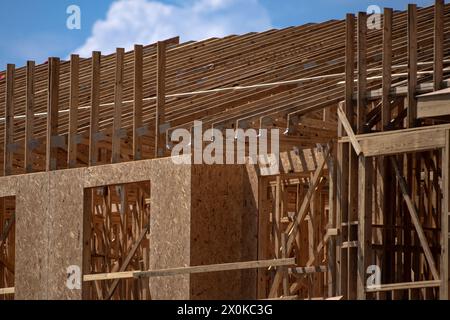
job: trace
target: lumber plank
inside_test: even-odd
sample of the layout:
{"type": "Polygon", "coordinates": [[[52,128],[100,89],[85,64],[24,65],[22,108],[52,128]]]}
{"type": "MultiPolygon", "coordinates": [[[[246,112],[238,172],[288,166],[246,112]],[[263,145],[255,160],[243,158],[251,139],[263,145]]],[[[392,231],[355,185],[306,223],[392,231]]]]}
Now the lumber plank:
{"type": "Polygon", "coordinates": [[[156,103],[155,130],[156,128],[155,137],[155,158],[163,157],[165,152],[166,144],[164,133],[165,117],[165,94],[166,87],[165,83],[166,73],[166,46],[165,42],[160,41],[157,45],[157,88],[156,95],[157,99],[156,103]]]}
{"type": "Polygon", "coordinates": [[[113,123],[112,146],[112,154],[111,163],[119,163],[121,160],[121,133],[122,115],[123,91],[124,69],[124,56],[125,50],[122,48],[117,48],[116,52],[115,69],[114,101],[114,114],[113,123]]]}
{"type": "Polygon", "coordinates": [[[434,44],[433,57],[434,61],[433,66],[434,75],[433,79],[435,91],[442,89],[443,74],[444,64],[443,66],[444,54],[444,22],[445,4],[445,0],[436,0],[434,10],[434,44]]]}
{"type": "Polygon", "coordinates": [[[97,164],[98,158],[98,141],[97,137],[99,126],[99,115],[100,93],[100,75],[101,53],[97,51],[92,52],[91,73],[91,97],[90,120],[89,149],[89,165],[92,166],[97,164]]]}
{"type": "Polygon", "coordinates": [[[383,18],[383,41],[382,80],[382,89],[383,93],[382,100],[382,128],[384,129],[389,123],[391,119],[391,98],[390,96],[392,80],[392,34],[393,14],[393,10],[390,8],[385,8],[383,18]]]}
{"type": "Polygon", "coordinates": [[[25,135],[25,141],[24,160],[25,172],[29,173],[33,172],[33,151],[34,129],[34,102],[35,72],[35,61],[27,61],[26,72],[26,112],[25,135]]]}
{"type": "Polygon", "coordinates": [[[48,63],[48,79],[47,112],[47,125],[46,148],[46,171],[50,171],[57,170],[57,166],[58,150],[60,146],[58,146],[58,126],[59,110],[59,90],[60,68],[60,58],[49,58],[48,63]]]}
{"type": "Polygon", "coordinates": [[[356,154],[359,156],[362,152],[361,147],[353,131],[352,127],[349,122],[345,114],[340,105],[338,107],[338,116],[342,125],[343,126],[352,145],[356,154]]]}
{"type": "Polygon", "coordinates": [[[295,258],[288,258],[286,259],[280,259],[244,262],[231,263],[200,266],[196,266],[166,269],[145,271],[132,271],[113,273],[86,275],[83,278],[84,281],[95,281],[117,279],[153,277],[157,277],[172,276],[186,274],[203,273],[227,271],[234,270],[255,269],[272,267],[291,266],[295,265],[295,258]]]}
{"type": "Polygon", "coordinates": [[[142,140],[141,136],[140,131],[143,125],[142,119],[143,115],[143,109],[142,111],[143,103],[143,45],[135,45],[134,50],[134,82],[133,86],[134,90],[133,95],[134,100],[133,109],[133,160],[142,160],[142,140]]]}
{"type": "MultiPolygon", "coordinates": [[[[367,90],[367,14],[364,12],[358,12],[357,29],[357,63],[358,67],[357,78],[357,102],[356,111],[357,111],[356,132],[360,134],[365,132],[365,127],[367,115],[366,90],[367,90]]],[[[357,151],[356,153],[358,156],[359,154],[357,151]]]]}
{"type": "Polygon", "coordinates": [[[387,284],[383,284],[378,286],[374,286],[366,287],[366,292],[369,293],[381,292],[385,291],[404,290],[424,288],[428,288],[439,287],[440,283],[440,281],[432,280],[430,281],[423,281],[411,282],[401,283],[387,284]]]}
{"type": "Polygon", "coordinates": [[[408,74],[407,111],[408,111],[407,116],[408,122],[407,120],[408,127],[415,127],[417,119],[417,101],[415,95],[416,95],[417,77],[417,10],[417,6],[414,4],[409,4],[407,14],[408,23],[407,30],[407,44],[408,48],[407,52],[408,66],[408,74]]]}
{"type": "Polygon", "coordinates": [[[70,64],[70,91],[69,120],[68,143],[68,158],[67,160],[68,168],[75,168],[77,165],[77,153],[78,145],[77,141],[78,119],[79,95],[79,55],[71,55],[70,64]]]}
{"type": "Polygon", "coordinates": [[[445,146],[442,151],[442,191],[443,195],[442,199],[441,222],[441,229],[440,240],[441,244],[440,267],[440,275],[441,279],[440,288],[440,300],[449,300],[449,260],[450,256],[449,251],[449,235],[450,193],[450,181],[449,183],[450,175],[450,130],[447,130],[445,136],[445,146]]]}
{"type": "Polygon", "coordinates": [[[6,91],[5,112],[4,147],[4,175],[7,176],[13,174],[13,154],[14,132],[14,107],[15,101],[14,96],[15,92],[15,65],[8,63],[6,73],[6,91]]]}

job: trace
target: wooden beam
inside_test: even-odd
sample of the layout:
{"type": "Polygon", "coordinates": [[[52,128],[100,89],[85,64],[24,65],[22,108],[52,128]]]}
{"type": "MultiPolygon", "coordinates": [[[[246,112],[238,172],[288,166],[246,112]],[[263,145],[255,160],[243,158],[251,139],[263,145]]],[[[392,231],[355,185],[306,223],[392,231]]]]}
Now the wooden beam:
{"type": "Polygon", "coordinates": [[[6,73],[6,90],[5,113],[5,120],[4,143],[4,175],[7,176],[13,174],[13,154],[14,132],[14,115],[15,101],[14,97],[15,91],[15,65],[8,63],[6,73]]]}
{"type": "Polygon", "coordinates": [[[424,288],[428,288],[439,287],[440,283],[440,281],[433,280],[431,281],[422,281],[402,283],[386,284],[375,286],[366,287],[366,292],[369,293],[373,293],[386,291],[405,290],[417,289],[424,288]]]}
{"type": "Polygon", "coordinates": [[[91,103],[90,124],[89,147],[89,166],[97,165],[98,157],[98,141],[99,115],[100,93],[100,75],[101,53],[96,51],[92,53],[91,74],[91,103]]]}
{"type": "Polygon", "coordinates": [[[373,171],[372,158],[367,158],[360,154],[359,159],[359,175],[358,210],[358,266],[357,289],[357,297],[360,301],[366,299],[365,289],[366,281],[366,272],[367,268],[370,264],[371,258],[372,234],[372,173],[373,171]]]}
{"type": "Polygon", "coordinates": [[[450,102],[450,90],[446,89],[432,93],[434,94],[418,96],[417,109],[417,115],[418,119],[425,118],[430,118],[450,115],[449,100],[450,102]]]}
{"type": "MultiPolygon", "coordinates": [[[[398,154],[410,152],[417,152],[443,148],[445,145],[445,131],[450,128],[450,125],[446,124],[447,125],[440,125],[416,128],[383,132],[370,134],[356,135],[363,154],[368,157],[398,154]]],[[[339,138],[339,143],[346,143],[350,142],[348,137],[339,138]]]]}
{"type": "Polygon", "coordinates": [[[52,57],[48,61],[48,85],[47,108],[47,126],[46,159],[46,171],[50,171],[57,170],[58,148],[59,150],[58,137],[58,128],[59,106],[59,81],[60,63],[60,59],[52,57]]]}
{"type": "Polygon", "coordinates": [[[407,104],[408,112],[407,116],[408,122],[407,120],[408,127],[415,127],[417,119],[417,102],[416,98],[417,74],[417,6],[414,4],[409,4],[407,14],[407,45],[408,47],[407,51],[408,55],[407,59],[408,61],[408,83],[407,104]]]}
{"type": "Polygon", "coordinates": [[[421,244],[427,261],[434,279],[439,281],[439,276],[434,259],[427,240],[419,220],[417,210],[408,192],[408,188],[405,180],[401,174],[400,170],[397,163],[397,160],[391,157],[392,164],[396,174],[400,187],[402,193],[410,214],[412,222],[416,230],[419,240],[421,244]]]}
{"type": "Polygon", "coordinates": [[[445,0],[436,0],[435,4],[434,19],[434,61],[433,66],[434,76],[433,80],[434,84],[434,90],[436,91],[442,89],[443,74],[444,64],[443,66],[444,54],[444,20],[445,4],[445,0]]]}
{"type": "Polygon", "coordinates": [[[68,168],[75,168],[77,165],[77,150],[78,146],[77,141],[78,119],[79,95],[79,55],[72,54],[70,62],[70,81],[69,114],[69,121],[68,144],[68,155],[67,162],[68,168]]]}
{"type": "Polygon", "coordinates": [[[340,105],[338,107],[338,116],[343,127],[355,151],[355,152],[358,156],[362,153],[361,148],[358,141],[348,120],[345,114],[340,105]]]}
{"type": "Polygon", "coordinates": [[[449,260],[450,256],[449,251],[449,237],[450,199],[450,130],[447,130],[445,136],[445,146],[442,151],[442,190],[443,196],[442,200],[441,223],[441,231],[440,238],[441,244],[440,267],[440,275],[441,279],[440,290],[440,300],[449,300],[449,260]]]}
{"type": "Polygon", "coordinates": [[[33,172],[33,151],[34,129],[34,102],[35,72],[35,61],[27,61],[26,72],[26,108],[25,139],[24,164],[26,173],[30,173],[33,172]]]}
{"type": "Polygon", "coordinates": [[[14,294],[15,292],[15,288],[13,287],[9,288],[0,288],[0,295],[5,295],[14,294]]]}
{"type": "Polygon", "coordinates": [[[83,281],[100,281],[105,280],[134,278],[155,277],[173,276],[187,274],[205,273],[226,271],[237,270],[254,269],[274,267],[291,266],[295,266],[295,258],[288,258],[286,259],[267,260],[257,261],[243,262],[219,264],[200,266],[196,266],[156,270],[144,271],[134,271],[111,273],[84,275],[83,281]]]}
{"type": "Polygon", "coordinates": [[[114,97],[114,111],[113,122],[112,145],[112,163],[119,163],[121,160],[121,124],[123,96],[124,59],[125,50],[122,48],[117,48],[115,58],[116,56],[115,67],[115,74],[114,97]]]}
{"type": "Polygon", "coordinates": [[[393,14],[393,10],[389,8],[384,8],[383,33],[383,40],[382,81],[382,88],[383,92],[382,101],[382,130],[387,127],[391,119],[391,97],[390,97],[392,78],[392,34],[393,14]]]}
{"type": "MultiPolygon", "coordinates": [[[[357,37],[357,61],[358,67],[357,80],[358,78],[357,85],[357,133],[361,134],[365,132],[365,128],[367,112],[366,94],[367,88],[367,16],[365,12],[358,12],[357,37]]],[[[358,151],[356,155],[359,155],[358,151]]]]}
{"type": "Polygon", "coordinates": [[[166,62],[166,43],[160,41],[157,45],[157,88],[156,92],[157,96],[156,107],[155,126],[156,130],[155,134],[155,158],[163,157],[165,153],[166,146],[164,125],[165,123],[165,84],[166,62]]]}
{"type": "Polygon", "coordinates": [[[142,140],[140,130],[142,130],[143,125],[142,121],[143,87],[143,45],[135,45],[134,50],[134,80],[133,91],[134,95],[133,114],[133,160],[142,160],[142,140]]]}

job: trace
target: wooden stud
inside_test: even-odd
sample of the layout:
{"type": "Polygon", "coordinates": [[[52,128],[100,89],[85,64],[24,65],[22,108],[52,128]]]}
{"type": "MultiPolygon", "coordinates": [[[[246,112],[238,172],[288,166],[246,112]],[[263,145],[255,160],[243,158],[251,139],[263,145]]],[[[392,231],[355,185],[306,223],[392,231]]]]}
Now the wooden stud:
{"type": "Polygon", "coordinates": [[[24,160],[25,170],[27,174],[33,172],[33,151],[34,129],[34,94],[35,80],[35,61],[28,61],[26,68],[26,113],[25,136],[25,153],[24,160]]]}
{"type": "MultiPolygon", "coordinates": [[[[91,273],[91,253],[92,255],[91,248],[92,224],[92,212],[94,205],[93,206],[94,190],[92,189],[84,189],[83,214],[83,251],[82,270],[82,274],[86,275],[91,273]]],[[[91,284],[87,282],[82,282],[82,296],[84,300],[90,299],[91,291],[91,284]]]]}
{"type": "Polygon", "coordinates": [[[143,45],[135,45],[134,50],[134,92],[133,125],[133,150],[134,160],[142,160],[142,141],[141,134],[138,132],[143,125],[142,120],[143,78],[143,45]]]}
{"type": "Polygon", "coordinates": [[[50,171],[57,170],[58,148],[59,150],[58,141],[58,129],[59,107],[59,82],[60,60],[59,58],[49,58],[48,65],[48,86],[47,109],[47,131],[46,154],[46,171],[50,171]]]}
{"type": "MultiPolygon", "coordinates": [[[[329,174],[328,183],[329,188],[328,211],[328,220],[329,230],[332,228],[336,228],[336,196],[337,192],[336,177],[337,174],[335,165],[336,153],[337,149],[333,147],[332,155],[329,159],[327,163],[328,170],[329,174]]],[[[336,268],[336,241],[334,236],[329,237],[327,249],[327,259],[328,263],[327,272],[328,272],[327,277],[328,297],[332,297],[336,295],[336,275],[337,277],[336,268]]]]}
{"type": "Polygon", "coordinates": [[[77,141],[78,119],[79,95],[79,55],[71,55],[70,68],[70,87],[69,110],[69,121],[68,144],[68,168],[73,168],[77,167],[77,152],[78,146],[77,141]]]}
{"type": "Polygon", "coordinates": [[[165,153],[166,144],[164,132],[163,128],[165,123],[165,84],[166,62],[166,43],[160,41],[157,45],[157,94],[156,109],[156,113],[155,120],[156,118],[155,147],[155,158],[163,157],[165,153]]]}
{"type": "Polygon", "coordinates": [[[90,124],[89,147],[89,166],[96,165],[98,160],[98,146],[97,139],[99,124],[98,125],[99,117],[100,91],[100,75],[101,53],[96,51],[92,54],[91,77],[91,103],[90,124]]]}
{"type": "Polygon", "coordinates": [[[371,259],[372,232],[372,181],[371,177],[373,168],[372,163],[373,158],[367,158],[362,155],[359,158],[359,177],[358,218],[358,266],[357,289],[357,297],[360,301],[366,299],[365,289],[366,283],[366,271],[371,259]]]}
{"type": "Polygon", "coordinates": [[[346,35],[345,58],[345,106],[344,110],[348,120],[352,123],[354,115],[353,112],[353,100],[354,84],[354,80],[355,52],[354,48],[355,38],[355,16],[351,14],[347,14],[346,23],[346,35]]]}
{"type": "Polygon", "coordinates": [[[358,15],[357,40],[357,57],[358,69],[357,96],[357,133],[361,134],[365,132],[366,115],[367,111],[366,96],[365,98],[367,83],[367,16],[365,12],[359,12],[358,15]]]}
{"type": "Polygon", "coordinates": [[[14,132],[14,115],[15,101],[14,97],[15,91],[15,65],[11,64],[8,64],[6,74],[6,92],[5,115],[5,123],[4,142],[5,140],[4,149],[4,175],[7,176],[13,174],[13,154],[14,132]]]}
{"type": "Polygon", "coordinates": [[[416,126],[417,116],[417,101],[415,95],[416,95],[417,79],[417,11],[417,6],[414,4],[409,4],[407,13],[408,21],[408,27],[407,31],[408,41],[407,43],[408,47],[408,85],[407,102],[408,106],[407,123],[410,128],[416,126]]]}
{"type": "Polygon", "coordinates": [[[434,76],[434,90],[436,91],[442,89],[443,76],[443,72],[444,66],[443,67],[444,53],[444,22],[445,4],[445,0],[436,0],[435,4],[434,21],[434,62],[433,66],[434,76]]]}
{"type": "Polygon", "coordinates": [[[383,33],[383,40],[382,83],[383,96],[382,99],[382,130],[387,127],[390,122],[391,118],[391,99],[390,95],[392,79],[392,34],[393,14],[393,10],[389,8],[384,8],[383,33]]]}
{"type": "Polygon", "coordinates": [[[119,163],[121,158],[121,126],[123,91],[123,84],[124,52],[125,52],[123,48],[119,48],[116,50],[115,75],[114,98],[114,114],[113,123],[112,146],[112,163],[119,163]]]}
{"type": "Polygon", "coordinates": [[[449,251],[449,236],[450,200],[450,181],[449,183],[450,175],[450,130],[447,130],[446,135],[446,145],[442,150],[443,154],[442,159],[442,190],[443,196],[442,200],[441,223],[441,232],[440,239],[441,243],[440,268],[440,275],[441,279],[440,290],[440,300],[448,300],[449,298],[449,260],[450,256],[449,251]]]}

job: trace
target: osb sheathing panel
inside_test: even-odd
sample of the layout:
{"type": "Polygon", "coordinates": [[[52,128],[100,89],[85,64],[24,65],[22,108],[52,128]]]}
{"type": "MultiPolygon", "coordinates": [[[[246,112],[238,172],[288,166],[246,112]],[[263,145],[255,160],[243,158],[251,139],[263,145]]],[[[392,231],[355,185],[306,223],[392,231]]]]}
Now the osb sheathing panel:
{"type": "MultiPolygon", "coordinates": [[[[150,269],[161,269],[190,266],[190,237],[191,189],[191,173],[190,166],[179,166],[163,161],[152,174],[151,187],[151,200],[150,250],[150,269]]],[[[152,299],[156,300],[165,299],[189,299],[189,274],[172,277],[150,278],[150,289],[152,299]]]]}
{"type": "MultiPolygon", "coordinates": [[[[253,201],[245,202],[246,190],[250,186],[245,168],[245,166],[231,165],[193,165],[192,170],[191,258],[191,265],[204,265],[256,260],[256,233],[257,216],[253,207],[253,201]]],[[[198,274],[191,275],[191,299],[251,299],[255,297],[256,289],[256,277],[251,273],[244,271],[221,272],[198,274]]]]}
{"type": "MultiPolygon", "coordinates": [[[[83,193],[84,189],[97,186],[144,181],[152,181],[152,215],[167,219],[167,212],[171,212],[174,218],[189,217],[190,209],[190,167],[185,165],[174,165],[171,159],[159,159],[93,167],[0,178],[0,196],[16,196],[16,240],[15,279],[16,299],[81,299],[81,290],[71,290],[66,285],[68,267],[74,265],[82,267],[83,193]]],[[[187,293],[188,291],[188,280],[172,281],[187,293]]],[[[189,252],[181,254],[169,249],[175,264],[178,257],[189,257],[189,252]]],[[[164,229],[155,227],[155,235],[166,233],[170,226],[165,224],[164,229]]],[[[181,220],[178,225],[181,229],[189,223],[181,220]]],[[[152,256],[157,257],[162,250],[162,245],[158,251],[154,251],[152,256]]],[[[183,259],[181,265],[186,265],[183,259]]],[[[185,251],[186,245],[182,244],[185,251]]]]}

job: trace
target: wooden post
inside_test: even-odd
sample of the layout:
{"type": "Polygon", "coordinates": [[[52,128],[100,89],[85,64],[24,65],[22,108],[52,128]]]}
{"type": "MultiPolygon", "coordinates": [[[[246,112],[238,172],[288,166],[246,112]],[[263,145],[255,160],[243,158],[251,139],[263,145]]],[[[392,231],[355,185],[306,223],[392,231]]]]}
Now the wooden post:
{"type": "Polygon", "coordinates": [[[414,4],[409,4],[407,13],[408,19],[408,31],[407,29],[408,37],[408,91],[407,95],[408,107],[407,111],[408,127],[415,127],[417,118],[417,101],[415,95],[416,95],[417,79],[417,6],[414,4]]]}
{"type": "Polygon", "coordinates": [[[157,90],[156,113],[156,118],[155,147],[155,158],[163,157],[165,152],[166,144],[164,133],[165,115],[165,84],[166,62],[166,43],[160,41],[157,45],[157,90]]]}
{"type": "Polygon", "coordinates": [[[7,176],[12,174],[13,168],[13,154],[14,132],[14,107],[15,101],[14,97],[15,85],[15,64],[8,64],[6,74],[6,93],[5,116],[5,121],[4,142],[5,140],[4,149],[4,175],[7,176]]]}
{"type": "Polygon", "coordinates": [[[68,168],[75,168],[77,165],[77,133],[79,97],[79,55],[71,55],[70,70],[70,92],[69,105],[69,121],[68,144],[68,157],[67,162],[68,168]]]}
{"type": "MultiPolygon", "coordinates": [[[[382,207],[383,223],[384,227],[383,232],[384,256],[382,260],[382,281],[385,283],[393,283],[392,272],[389,270],[394,270],[395,256],[393,249],[394,241],[394,234],[393,230],[394,222],[394,210],[392,193],[393,191],[392,170],[391,163],[388,157],[383,157],[380,161],[380,170],[381,174],[380,191],[383,195],[382,200],[382,207]]],[[[392,81],[392,36],[393,10],[385,7],[384,12],[383,39],[383,58],[382,81],[382,88],[383,92],[382,101],[382,117],[381,130],[385,131],[391,120],[391,100],[390,93],[392,81]]]]}
{"type": "Polygon", "coordinates": [[[28,61],[26,68],[26,113],[25,136],[25,153],[24,160],[25,172],[29,173],[33,172],[33,151],[34,129],[34,85],[35,61],[28,61]]]}
{"type": "Polygon", "coordinates": [[[50,171],[57,170],[57,157],[59,145],[58,136],[58,127],[59,105],[59,78],[60,62],[59,58],[49,58],[48,65],[48,87],[47,110],[47,132],[46,155],[46,171],[50,171]]]}
{"type": "MultiPolygon", "coordinates": [[[[94,192],[93,189],[85,189],[84,192],[83,215],[83,251],[82,272],[83,276],[91,273],[91,224],[93,204],[93,196],[94,192]]],[[[91,283],[82,281],[82,296],[84,300],[91,299],[91,283]]]]}
{"type": "MultiPolygon", "coordinates": [[[[348,148],[348,179],[347,184],[348,192],[347,199],[348,203],[347,224],[347,237],[346,241],[357,241],[357,230],[350,222],[358,220],[358,170],[354,170],[358,167],[358,158],[352,147],[348,148]]],[[[355,31],[355,26],[354,15],[351,19],[351,26],[348,24],[346,47],[346,79],[345,112],[350,124],[355,132],[354,107],[353,101],[354,83],[355,49],[355,41],[354,37],[355,31]]],[[[353,247],[347,247],[347,256],[348,271],[347,280],[348,288],[347,299],[356,299],[357,283],[357,248],[353,247]]]]}
{"type": "Polygon", "coordinates": [[[357,48],[358,64],[357,101],[357,133],[359,134],[364,133],[365,129],[364,127],[366,122],[367,105],[366,100],[367,74],[367,15],[363,12],[359,12],[358,15],[357,48]]]}
{"type": "MultiPolygon", "coordinates": [[[[327,163],[329,175],[329,180],[328,184],[329,188],[329,212],[328,223],[331,228],[336,228],[336,196],[337,192],[336,179],[336,170],[335,166],[336,152],[337,148],[333,148],[332,154],[329,159],[327,163]]],[[[336,296],[336,242],[334,236],[330,236],[328,242],[327,250],[328,258],[328,266],[327,270],[328,274],[327,277],[328,297],[332,297],[336,296]]]]}
{"type": "Polygon", "coordinates": [[[450,197],[450,181],[449,183],[450,175],[450,130],[447,130],[446,135],[445,147],[442,150],[443,154],[442,159],[442,188],[443,196],[441,218],[441,242],[440,277],[441,282],[440,287],[440,300],[449,300],[449,257],[450,259],[449,250],[449,231],[450,197]]]}
{"type": "Polygon", "coordinates": [[[382,79],[382,88],[383,92],[382,101],[382,131],[388,125],[391,119],[391,101],[390,94],[392,79],[392,35],[393,13],[392,9],[388,8],[384,8],[383,33],[383,56],[382,79]]]}
{"type": "Polygon", "coordinates": [[[133,155],[134,160],[142,160],[142,140],[140,130],[142,130],[142,124],[143,81],[143,45],[135,45],[134,50],[134,92],[133,125],[133,155]]]}
{"type": "Polygon", "coordinates": [[[121,156],[121,123],[122,111],[123,89],[123,79],[124,57],[124,52],[125,52],[123,48],[117,48],[116,52],[115,73],[114,98],[115,99],[114,104],[113,133],[112,131],[112,163],[116,163],[120,162],[121,156]]]}
{"type": "MultiPolygon", "coordinates": [[[[339,220],[341,231],[338,240],[338,255],[340,260],[336,272],[340,275],[338,281],[338,294],[348,298],[348,285],[349,281],[348,272],[349,265],[348,261],[349,257],[349,249],[342,246],[343,243],[348,241],[349,231],[349,204],[348,200],[349,190],[349,155],[351,148],[348,143],[344,144],[338,144],[338,179],[338,195],[337,199],[339,202],[337,219],[339,220]]],[[[355,16],[351,14],[347,14],[346,19],[346,37],[345,60],[345,102],[344,109],[347,119],[353,119],[353,103],[354,81],[354,71],[355,55],[354,50],[355,16]]],[[[339,122],[338,129],[340,137],[346,135],[341,123],[339,122]]]]}
{"type": "Polygon", "coordinates": [[[443,49],[444,41],[444,18],[445,4],[445,0],[436,0],[435,6],[434,19],[434,63],[433,67],[434,73],[434,90],[438,90],[442,89],[443,76],[443,72],[444,66],[443,67],[444,53],[444,47],[443,49]]]}
{"type": "Polygon", "coordinates": [[[98,130],[100,95],[100,74],[101,52],[93,52],[92,58],[91,75],[91,103],[90,124],[89,147],[89,166],[93,166],[97,163],[98,155],[98,149],[97,144],[98,136],[98,130]]]}
{"type": "Polygon", "coordinates": [[[366,272],[371,260],[372,230],[372,178],[371,180],[372,172],[372,159],[359,155],[359,187],[358,208],[359,206],[358,215],[358,266],[357,289],[357,298],[360,300],[365,300],[366,298],[365,288],[366,284],[366,272]]]}

